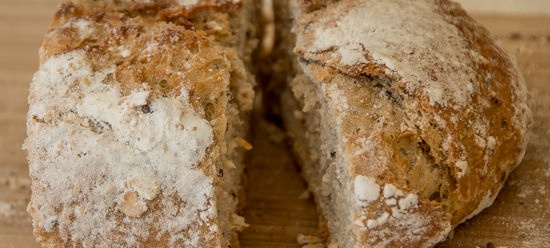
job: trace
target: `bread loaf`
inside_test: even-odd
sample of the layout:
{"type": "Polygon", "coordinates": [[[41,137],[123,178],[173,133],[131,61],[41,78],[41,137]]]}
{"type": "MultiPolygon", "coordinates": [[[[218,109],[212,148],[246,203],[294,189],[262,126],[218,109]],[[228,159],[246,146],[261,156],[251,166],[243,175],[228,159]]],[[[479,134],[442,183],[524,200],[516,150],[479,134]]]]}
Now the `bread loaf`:
{"type": "Polygon", "coordinates": [[[241,187],[243,151],[250,148],[246,140],[250,112],[252,108],[254,79],[249,71],[250,55],[255,45],[252,1],[225,0],[181,1],[112,0],[100,1],[73,0],[64,2],[57,13],[40,49],[40,66],[31,83],[27,124],[28,137],[25,143],[29,159],[32,194],[28,210],[33,218],[34,233],[43,245],[51,247],[238,247],[237,231],[247,225],[237,213],[241,187]]]}
{"type": "Polygon", "coordinates": [[[445,239],[456,226],[475,215],[491,204],[513,169],[520,163],[525,151],[532,118],[527,103],[527,92],[524,80],[515,63],[495,42],[486,30],[469,17],[459,5],[446,0],[384,0],[364,0],[320,1],[292,0],[280,2],[277,6],[279,13],[294,13],[289,20],[293,31],[279,30],[283,37],[279,50],[286,50],[294,77],[288,80],[282,103],[283,118],[292,140],[292,147],[320,210],[330,247],[430,247],[445,239]]]}
{"type": "MultiPolygon", "coordinates": [[[[31,83],[26,141],[32,182],[32,194],[28,209],[33,218],[34,233],[43,245],[54,247],[238,247],[237,231],[247,226],[237,212],[242,194],[243,152],[252,147],[246,140],[254,96],[251,55],[255,45],[256,3],[251,0],[74,0],[65,2],[55,16],[40,51],[40,66],[31,83]]],[[[445,239],[456,226],[491,205],[507,178],[523,157],[532,119],[527,103],[525,83],[514,61],[497,46],[486,30],[478,25],[456,4],[446,0],[282,0],[274,1],[277,38],[272,57],[262,57],[259,76],[270,80],[263,89],[273,118],[281,117],[292,140],[292,148],[319,208],[321,223],[329,247],[430,247],[445,239]]],[[[273,43],[269,40],[262,49],[269,49],[273,43]]]]}

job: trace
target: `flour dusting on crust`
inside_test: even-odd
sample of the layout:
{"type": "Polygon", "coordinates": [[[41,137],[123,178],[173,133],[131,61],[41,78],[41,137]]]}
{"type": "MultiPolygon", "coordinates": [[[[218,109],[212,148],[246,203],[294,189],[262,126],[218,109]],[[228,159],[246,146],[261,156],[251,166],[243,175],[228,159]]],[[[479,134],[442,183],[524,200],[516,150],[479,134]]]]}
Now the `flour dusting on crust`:
{"type": "MultiPolygon", "coordinates": [[[[320,109],[328,107],[321,120],[329,119],[326,130],[335,130],[339,142],[337,152],[327,151],[336,161],[343,156],[342,163],[335,172],[339,180],[343,175],[351,177],[350,199],[361,199],[356,209],[351,212],[351,222],[356,236],[350,236],[351,231],[342,227],[341,220],[346,213],[331,197],[320,205],[325,214],[332,237],[345,246],[366,243],[374,247],[413,245],[431,247],[445,238],[459,224],[490,205],[513,169],[519,164],[525,151],[532,119],[528,106],[524,79],[514,61],[500,48],[485,29],[479,25],[457,4],[450,1],[420,0],[416,1],[398,0],[351,0],[347,1],[292,1],[304,5],[303,12],[297,11],[293,30],[296,40],[294,51],[298,61],[297,74],[303,73],[310,81],[295,80],[289,84],[298,100],[304,105],[303,112],[312,118],[317,118],[307,112],[316,106],[308,103],[309,92],[303,93],[301,84],[314,86],[312,91],[319,90],[320,109]],[[373,199],[379,188],[383,188],[383,199],[373,199]],[[363,180],[360,175],[376,180],[363,180]],[[375,181],[378,187],[369,187],[375,181]]],[[[315,195],[322,199],[325,192],[321,189],[315,195]]],[[[319,150],[325,151],[325,144],[321,142],[319,150]]]]}
{"type": "Polygon", "coordinates": [[[216,208],[211,200],[214,194],[211,178],[204,174],[201,163],[213,141],[213,133],[209,123],[198,115],[190,104],[187,91],[183,90],[179,96],[149,99],[149,91],[146,86],[124,97],[116,85],[104,83],[111,71],[94,72],[84,52],[76,51],[49,58],[35,75],[31,87],[29,117],[38,121],[30,123],[26,147],[33,156],[41,157],[42,161],[31,161],[30,174],[36,180],[33,184],[33,198],[30,206],[35,212],[34,222],[49,232],[58,227],[62,239],[81,240],[85,245],[88,239],[98,236],[108,239],[115,233],[127,233],[126,245],[133,246],[137,244],[136,238],[147,239],[153,227],[158,228],[158,240],[168,233],[182,235],[170,235],[170,243],[182,242],[187,246],[198,247],[200,240],[198,235],[208,229],[213,231],[209,234],[201,234],[200,238],[214,235],[219,228],[207,224],[216,218],[216,208]],[[158,208],[162,213],[155,219],[146,211],[154,204],[160,204],[164,208],[158,208]],[[120,220],[131,220],[133,227],[127,227],[118,225],[120,220]],[[184,234],[194,238],[184,239],[184,234]],[[180,198],[182,202],[175,201],[174,197],[180,198]]]}
{"type": "MultiPolygon", "coordinates": [[[[429,99],[432,105],[437,104],[448,106],[462,107],[468,104],[469,98],[474,89],[473,83],[449,83],[445,82],[468,82],[476,74],[472,64],[466,63],[474,52],[469,49],[465,40],[460,37],[459,29],[445,21],[434,11],[434,5],[421,1],[387,0],[389,1],[354,1],[358,6],[351,7],[348,12],[338,9],[345,4],[338,5],[333,11],[342,11],[335,20],[320,20],[326,25],[314,25],[309,29],[305,29],[306,37],[311,34],[312,42],[306,51],[307,55],[318,53],[330,52],[332,56],[331,60],[338,62],[345,66],[357,66],[366,65],[372,62],[385,66],[385,73],[399,77],[409,82],[411,91],[416,88],[421,89],[429,99]],[[403,11],[405,3],[407,11],[403,11]]],[[[298,34],[298,48],[302,48],[305,44],[298,34]]],[[[473,54],[476,58],[481,56],[473,54]]]]}

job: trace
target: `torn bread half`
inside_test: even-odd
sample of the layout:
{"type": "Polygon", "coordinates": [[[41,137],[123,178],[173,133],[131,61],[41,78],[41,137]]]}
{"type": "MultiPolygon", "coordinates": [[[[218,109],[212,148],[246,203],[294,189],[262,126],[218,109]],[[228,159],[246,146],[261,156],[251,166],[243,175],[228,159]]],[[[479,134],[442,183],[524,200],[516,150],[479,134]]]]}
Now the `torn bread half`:
{"type": "Polygon", "coordinates": [[[513,169],[520,163],[526,148],[532,117],[528,107],[526,85],[513,59],[498,47],[487,31],[470,18],[458,4],[444,0],[370,0],[310,1],[281,1],[275,8],[280,13],[293,13],[289,19],[292,33],[279,29],[283,46],[275,49],[286,50],[294,75],[288,82],[282,98],[282,114],[305,178],[316,199],[331,247],[430,247],[445,239],[456,226],[491,205],[513,169]]]}
{"type": "Polygon", "coordinates": [[[28,152],[33,193],[27,210],[33,217],[34,232],[39,242],[48,247],[238,247],[237,231],[246,226],[242,217],[237,214],[243,169],[243,152],[250,148],[246,139],[254,95],[254,78],[249,72],[250,55],[255,45],[253,21],[253,2],[234,0],[174,1],[117,0],[95,1],[78,0],[64,2],[57,13],[40,49],[40,66],[31,83],[25,147],[28,152]]]}

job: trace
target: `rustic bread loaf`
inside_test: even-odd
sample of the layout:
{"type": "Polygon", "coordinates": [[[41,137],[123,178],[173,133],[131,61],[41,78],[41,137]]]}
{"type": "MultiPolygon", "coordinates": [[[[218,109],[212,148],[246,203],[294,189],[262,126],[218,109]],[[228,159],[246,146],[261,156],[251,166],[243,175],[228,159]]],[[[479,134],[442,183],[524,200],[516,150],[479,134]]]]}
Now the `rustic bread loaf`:
{"type": "MultiPolygon", "coordinates": [[[[98,1],[74,0],[62,4],[41,47],[40,67],[31,84],[28,119],[28,137],[25,146],[29,153],[32,194],[28,210],[33,217],[34,232],[43,245],[59,247],[238,247],[237,231],[247,225],[236,213],[242,188],[243,151],[252,147],[245,140],[254,93],[251,72],[251,53],[255,46],[254,23],[254,1],[222,0],[110,0],[98,1]]],[[[278,106],[270,114],[281,115],[292,139],[292,146],[319,207],[329,247],[429,247],[445,239],[456,226],[490,205],[511,172],[521,160],[525,151],[531,118],[524,81],[512,59],[499,48],[484,29],[478,25],[457,5],[445,0],[341,0],[275,0],[277,39],[273,57],[263,58],[259,75],[272,81],[266,87],[266,103],[278,106]],[[281,104],[273,104],[273,97],[282,95],[281,104]]]]}
{"type": "Polygon", "coordinates": [[[523,157],[528,140],[528,128],[532,122],[525,83],[514,61],[498,46],[485,29],[481,27],[457,4],[444,0],[363,0],[319,1],[293,0],[277,3],[278,12],[293,12],[293,18],[288,18],[293,31],[279,30],[283,41],[278,49],[287,51],[294,77],[288,81],[282,102],[283,119],[293,141],[292,145],[310,189],[314,195],[328,232],[328,241],[331,247],[430,247],[445,239],[456,226],[491,205],[507,178],[523,157]]]}
{"type": "Polygon", "coordinates": [[[254,79],[248,70],[250,54],[254,48],[253,2],[233,0],[175,1],[117,0],[95,1],[76,0],[63,3],[51,25],[40,51],[40,67],[31,84],[29,100],[27,149],[32,183],[32,195],[28,210],[33,218],[34,233],[43,245],[53,247],[238,247],[237,231],[246,225],[241,217],[236,214],[241,186],[243,151],[251,147],[245,140],[254,96],[254,79]]]}

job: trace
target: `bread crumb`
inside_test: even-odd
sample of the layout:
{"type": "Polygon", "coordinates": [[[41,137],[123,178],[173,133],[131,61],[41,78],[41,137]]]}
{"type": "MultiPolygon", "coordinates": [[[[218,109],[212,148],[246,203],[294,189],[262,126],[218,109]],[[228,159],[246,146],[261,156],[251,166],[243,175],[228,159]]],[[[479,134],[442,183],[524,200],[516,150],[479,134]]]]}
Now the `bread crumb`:
{"type": "Polygon", "coordinates": [[[297,235],[297,240],[298,244],[302,245],[306,245],[317,244],[324,242],[323,241],[320,237],[311,235],[305,235],[300,233],[300,234],[297,235]]]}
{"type": "Polygon", "coordinates": [[[311,198],[311,192],[307,189],[303,191],[298,198],[298,199],[302,200],[306,200],[310,198],[311,198]]]}
{"type": "Polygon", "coordinates": [[[233,225],[234,229],[238,230],[236,231],[241,231],[250,226],[250,225],[245,222],[245,218],[241,216],[234,213],[232,213],[230,217],[231,224],[233,225]]]}
{"type": "Polygon", "coordinates": [[[248,151],[253,149],[253,147],[249,142],[244,139],[240,137],[236,137],[238,138],[235,138],[235,142],[241,147],[248,151]]]}

